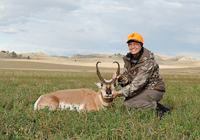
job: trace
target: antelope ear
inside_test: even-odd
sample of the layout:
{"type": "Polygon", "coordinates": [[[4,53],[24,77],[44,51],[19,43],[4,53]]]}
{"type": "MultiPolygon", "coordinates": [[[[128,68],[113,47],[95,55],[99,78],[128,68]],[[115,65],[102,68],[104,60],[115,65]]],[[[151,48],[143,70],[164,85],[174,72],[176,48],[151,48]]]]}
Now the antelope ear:
{"type": "Polygon", "coordinates": [[[95,86],[96,84],[98,88],[101,88],[101,83],[98,83],[94,82],[95,86]]]}

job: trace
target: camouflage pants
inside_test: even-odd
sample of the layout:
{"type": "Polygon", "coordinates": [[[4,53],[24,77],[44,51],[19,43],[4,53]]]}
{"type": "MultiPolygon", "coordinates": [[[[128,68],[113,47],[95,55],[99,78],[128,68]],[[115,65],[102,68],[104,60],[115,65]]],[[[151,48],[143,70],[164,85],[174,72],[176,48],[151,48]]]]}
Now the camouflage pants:
{"type": "Polygon", "coordinates": [[[141,90],[139,93],[132,97],[127,97],[124,102],[124,106],[133,108],[137,109],[139,108],[143,109],[147,109],[153,107],[151,108],[156,108],[157,104],[157,102],[159,102],[162,98],[164,94],[164,92],[156,90],[143,89],[145,90],[141,90]]]}

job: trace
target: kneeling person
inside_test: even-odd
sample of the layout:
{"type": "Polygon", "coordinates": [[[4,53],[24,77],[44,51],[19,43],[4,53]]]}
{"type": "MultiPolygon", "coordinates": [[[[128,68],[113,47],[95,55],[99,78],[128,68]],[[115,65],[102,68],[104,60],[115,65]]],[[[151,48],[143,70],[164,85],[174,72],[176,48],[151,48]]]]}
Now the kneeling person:
{"type": "MultiPolygon", "coordinates": [[[[122,75],[117,76],[117,78],[120,84],[123,88],[113,94],[113,98],[116,98],[118,96],[124,96],[125,98],[124,105],[127,107],[146,109],[151,107],[156,109],[161,112],[160,115],[162,118],[162,115],[166,112],[170,111],[170,109],[158,103],[162,98],[165,92],[165,84],[160,74],[159,73],[159,66],[155,60],[154,58],[154,54],[150,51],[143,47],[143,39],[141,35],[137,33],[131,33],[133,34],[129,35],[127,41],[129,49],[130,52],[123,58],[125,64],[124,67],[124,71],[122,75]]],[[[113,79],[114,77],[115,79],[116,75],[114,72],[113,79]]]]}

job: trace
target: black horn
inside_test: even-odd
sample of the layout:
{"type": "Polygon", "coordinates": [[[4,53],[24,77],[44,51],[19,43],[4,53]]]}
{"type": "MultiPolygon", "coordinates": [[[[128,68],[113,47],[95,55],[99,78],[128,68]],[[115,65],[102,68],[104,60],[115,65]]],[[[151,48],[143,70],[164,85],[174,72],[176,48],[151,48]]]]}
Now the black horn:
{"type": "MultiPolygon", "coordinates": [[[[117,63],[118,65],[117,74],[116,72],[117,76],[116,77],[120,74],[120,64],[116,61],[112,62],[114,63],[117,63]]],[[[117,78],[114,79],[116,80],[117,78]]]]}
{"type": "Polygon", "coordinates": [[[98,63],[101,63],[99,60],[96,64],[96,68],[97,74],[99,78],[103,83],[104,81],[104,79],[101,75],[98,67],[98,63]]]}

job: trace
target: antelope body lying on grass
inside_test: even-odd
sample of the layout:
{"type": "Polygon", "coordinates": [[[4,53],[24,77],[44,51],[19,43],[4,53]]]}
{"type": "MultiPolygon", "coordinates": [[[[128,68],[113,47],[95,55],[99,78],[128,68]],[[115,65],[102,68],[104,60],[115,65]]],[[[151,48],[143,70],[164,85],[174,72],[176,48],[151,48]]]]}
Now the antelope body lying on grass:
{"type": "MultiPolygon", "coordinates": [[[[100,63],[101,62],[97,62],[96,66],[97,74],[99,78],[101,81],[101,83],[95,83],[99,88],[99,89],[98,93],[90,89],[73,89],[63,90],[52,92],[47,94],[41,95],[35,103],[34,106],[34,110],[38,109],[43,109],[48,106],[50,110],[54,110],[58,108],[63,109],[65,109],[70,108],[68,109],[73,110],[77,109],[77,111],[85,110],[85,109],[89,111],[92,110],[100,110],[104,108],[105,107],[110,107],[113,100],[112,98],[113,92],[116,88],[116,79],[113,79],[107,80],[102,77],[98,68],[98,63],[100,63]]],[[[113,62],[118,64],[117,76],[120,72],[120,66],[118,62],[113,62]]]]}

